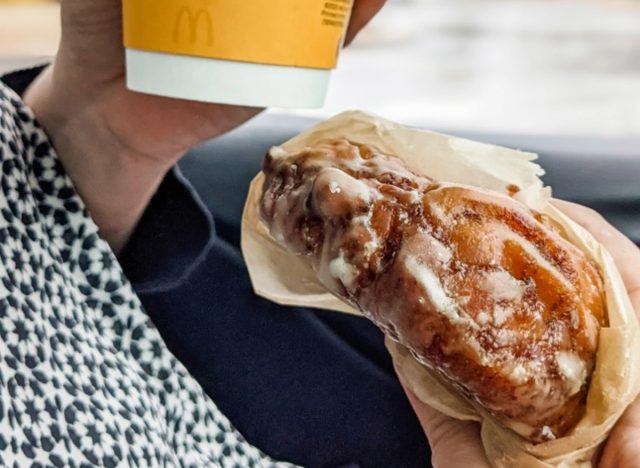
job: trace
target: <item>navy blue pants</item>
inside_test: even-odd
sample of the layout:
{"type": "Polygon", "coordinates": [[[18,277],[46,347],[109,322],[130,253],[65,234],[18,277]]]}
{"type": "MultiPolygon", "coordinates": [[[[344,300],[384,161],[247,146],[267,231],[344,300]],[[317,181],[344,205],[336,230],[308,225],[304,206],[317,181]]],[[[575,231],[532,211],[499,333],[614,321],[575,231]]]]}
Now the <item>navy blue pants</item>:
{"type": "Polygon", "coordinates": [[[122,259],[122,264],[137,290],[148,313],[172,351],[186,366],[224,413],[249,441],[273,457],[313,467],[359,466],[364,467],[426,467],[430,458],[427,442],[396,378],[380,332],[365,319],[336,313],[282,307],[256,297],[253,292],[238,248],[212,232],[207,218],[191,197],[189,189],[174,175],[165,180],[122,259]]]}

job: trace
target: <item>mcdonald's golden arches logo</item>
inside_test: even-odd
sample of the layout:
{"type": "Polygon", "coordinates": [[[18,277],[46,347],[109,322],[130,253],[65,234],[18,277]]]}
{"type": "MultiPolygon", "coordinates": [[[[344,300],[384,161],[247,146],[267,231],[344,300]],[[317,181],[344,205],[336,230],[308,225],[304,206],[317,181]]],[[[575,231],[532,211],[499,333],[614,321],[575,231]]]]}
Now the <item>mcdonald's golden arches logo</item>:
{"type": "Polygon", "coordinates": [[[179,10],[176,16],[173,32],[173,39],[176,44],[182,43],[185,41],[192,45],[198,43],[212,47],[214,42],[213,31],[213,24],[210,12],[203,8],[193,8],[184,4],[179,10]]]}
{"type": "Polygon", "coordinates": [[[341,20],[345,24],[347,11],[353,0],[123,0],[124,41],[127,48],[139,50],[217,59],[287,66],[328,69],[336,65],[337,53],[345,27],[338,27],[331,22],[341,20]],[[337,12],[322,13],[327,4],[338,5],[337,12]],[[325,21],[331,15],[331,21],[325,21]]]}

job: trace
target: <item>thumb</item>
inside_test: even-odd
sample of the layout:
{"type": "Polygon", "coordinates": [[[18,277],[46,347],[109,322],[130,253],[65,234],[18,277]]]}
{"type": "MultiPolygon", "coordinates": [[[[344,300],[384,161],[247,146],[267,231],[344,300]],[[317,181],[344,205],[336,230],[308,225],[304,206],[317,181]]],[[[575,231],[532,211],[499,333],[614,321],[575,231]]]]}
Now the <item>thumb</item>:
{"type": "Polygon", "coordinates": [[[640,447],[637,442],[640,437],[640,399],[636,399],[627,409],[614,428],[609,437],[604,448],[598,467],[603,468],[630,467],[637,466],[640,459],[640,447]]]}
{"type": "Polygon", "coordinates": [[[122,9],[121,0],[61,0],[61,14],[62,36],[58,57],[66,60],[72,65],[84,67],[92,71],[104,72],[123,71],[124,50],[122,43],[122,9]]]}
{"type": "Polygon", "coordinates": [[[375,15],[385,4],[386,0],[356,0],[354,4],[351,16],[351,20],[346,34],[345,45],[351,43],[357,34],[375,15]]]}
{"type": "Polygon", "coordinates": [[[481,440],[479,423],[471,421],[460,421],[445,415],[422,402],[402,383],[403,387],[412,406],[425,432],[432,451],[432,465],[436,468],[463,467],[468,468],[486,468],[490,467],[485,455],[481,440]]]}

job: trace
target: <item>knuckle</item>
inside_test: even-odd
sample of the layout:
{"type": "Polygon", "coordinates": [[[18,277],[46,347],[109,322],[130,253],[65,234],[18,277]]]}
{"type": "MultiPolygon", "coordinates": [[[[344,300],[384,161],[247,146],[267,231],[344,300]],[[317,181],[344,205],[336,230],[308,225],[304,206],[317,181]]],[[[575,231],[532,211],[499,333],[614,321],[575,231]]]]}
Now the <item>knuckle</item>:
{"type": "Polygon", "coordinates": [[[464,427],[473,423],[465,421],[454,420],[447,417],[443,417],[433,423],[429,429],[427,436],[433,452],[437,454],[442,453],[446,453],[446,451],[440,449],[443,447],[451,447],[458,438],[461,433],[464,433],[464,427]]]}
{"type": "Polygon", "coordinates": [[[595,225],[599,225],[603,223],[606,223],[606,219],[597,211],[591,208],[587,207],[584,208],[585,212],[585,216],[591,223],[595,225]]]}

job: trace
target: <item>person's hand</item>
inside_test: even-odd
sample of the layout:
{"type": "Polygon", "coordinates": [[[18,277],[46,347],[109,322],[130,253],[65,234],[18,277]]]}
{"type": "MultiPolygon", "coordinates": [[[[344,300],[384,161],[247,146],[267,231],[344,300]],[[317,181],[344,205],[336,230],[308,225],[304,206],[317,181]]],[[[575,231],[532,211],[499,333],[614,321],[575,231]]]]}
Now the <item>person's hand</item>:
{"type": "MultiPolygon", "coordinates": [[[[632,242],[607,222],[603,217],[593,210],[572,203],[556,201],[556,206],[591,233],[598,241],[604,245],[612,256],[620,272],[636,314],[640,316],[640,249],[632,242]]],[[[637,467],[640,459],[640,446],[638,442],[640,438],[640,398],[629,406],[612,431],[602,452],[600,459],[596,464],[599,468],[618,468],[637,467]]]]}
{"type": "MultiPolygon", "coordinates": [[[[435,468],[461,466],[473,468],[485,468],[489,467],[481,442],[479,425],[474,422],[464,422],[446,416],[423,403],[404,386],[410,403],[413,407],[430,443],[432,454],[432,463],[435,468]]],[[[554,204],[568,216],[592,234],[594,238],[604,245],[611,254],[621,274],[635,310],[640,316],[640,249],[596,212],[588,208],[569,202],[554,200],[554,204]]],[[[600,468],[616,468],[637,467],[640,456],[640,397],[626,411],[613,430],[596,465],[600,468]]]]}
{"type": "Polygon", "coordinates": [[[409,401],[415,412],[428,440],[432,455],[431,463],[434,468],[464,467],[469,468],[490,468],[482,446],[479,423],[471,421],[462,421],[449,417],[420,401],[406,386],[402,384],[409,401]]]}
{"type": "MultiPolygon", "coordinates": [[[[122,45],[121,4],[120,0],[62,0],[62,38],[55,62],[27,91],[25,99],[53,141],[70,176],[105,238],[116,252],[121,249],[165,173],[189,148],[238,126],[258,113],[259,109],[184,101],[130,92],[125,85],[124,50],[122,45]]],[[[348,43],[383,5],[385,0],[356,0],[347,35],[348,43]]]]}

